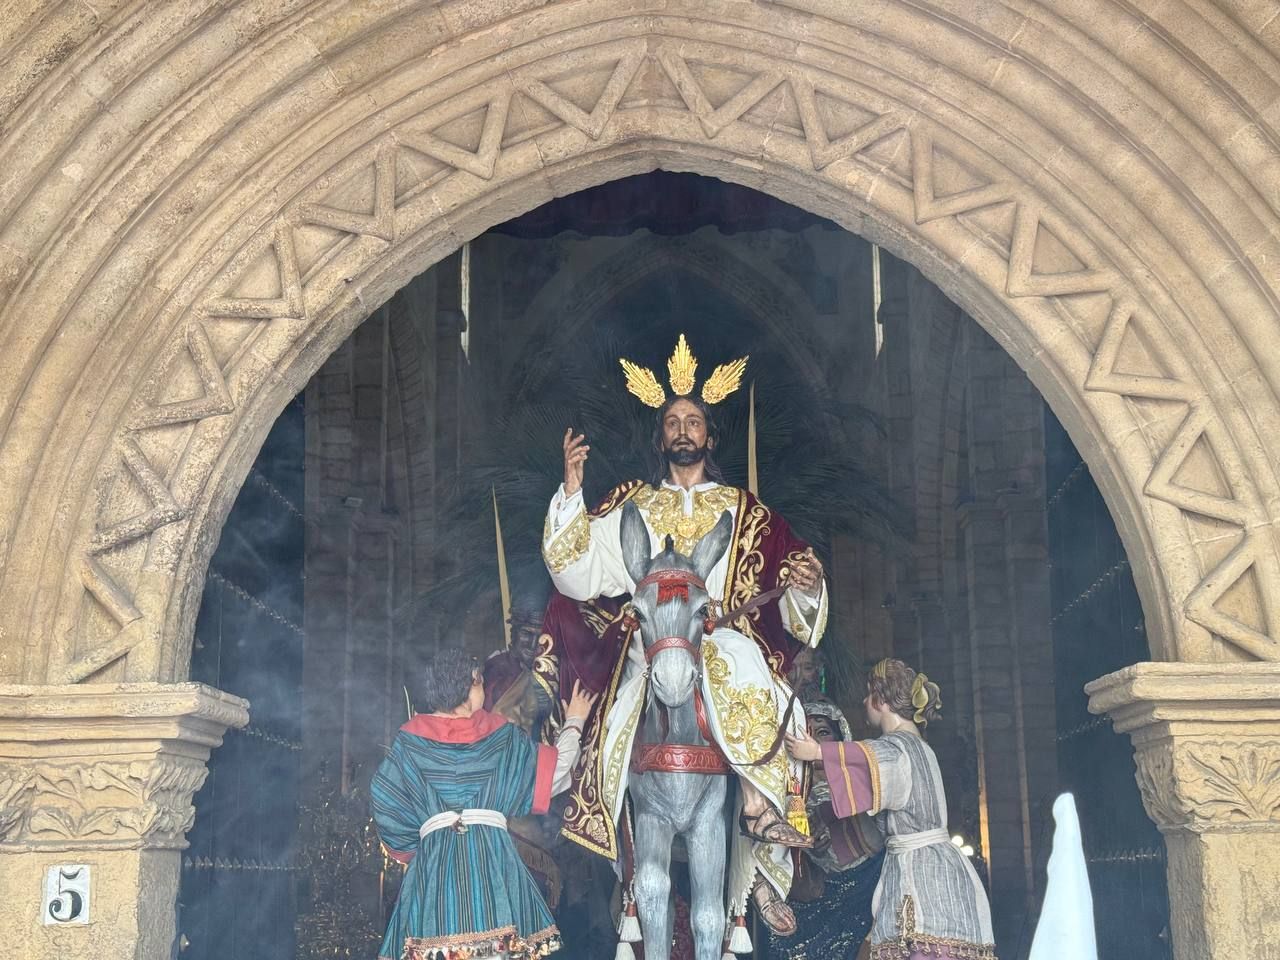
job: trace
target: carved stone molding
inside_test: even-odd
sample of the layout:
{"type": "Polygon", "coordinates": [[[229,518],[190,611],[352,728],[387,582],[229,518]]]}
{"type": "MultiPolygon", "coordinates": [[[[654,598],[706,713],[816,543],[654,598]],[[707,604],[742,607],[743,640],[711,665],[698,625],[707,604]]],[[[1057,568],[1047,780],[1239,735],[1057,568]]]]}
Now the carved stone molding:
{"type": "Polygon", "coordinates": [[[207,776],[206,760],[228,726],[243,726],[249,721],[246,702],[200,684],[139,684],[111,686],[0,687],[0,851],[111,849],[182,849],[195,816],[192,798],[207,776]]]}
{"type": "Polygon", "coordinates": [[[1209,832],[1251,830],[1280,831],[1280,669],[1270,664],[1191,665],[1146,663],[1133,666],[1087,685],[1092,712],[1110,714],[1118,732],[1128,732],[1134,742],[1137,780],[1147,812],[1163,831],[1209,832]]]}
{"type": "MultiPolygon", "coordinates": [[[[1266,67],[1236,95],[1166,102],[1175,66],[1189,91],[1237,73],[1205,71],[1167,38],[1142,53],[1108,46],[1133,30],[1089,16],[1100,46],[1085,53],[1077,29],[1050,29],[1063,12],[1002,24],[960,8],[940,15],[916,4],[702,4],[692,0],[639,0],[625,9],[605,0],[499,4],[458,0],[446,4],[369,6],[353,17],[342,5],[313,3],[307,17],[258,18],[230,58],[207,30],[190,38],[199,69],[181,87],[143,49],[122,57],[103,88],[167,91],[192,108],[131,117],[129,138],[89,134],[101,115],[50,78],[22,95],[8,138],[15,231],[0,247],[3,324],[13,329],[14,389],[0,389],[0,425],[17,409],[15,443],[0,447],[0,492],[25,504],[0,522],[7,604],[0,625],[16,636],[28,616],[45,638],[0,661],[0,677],[66,682],[183,676],[200,580],[220,521],[269,421],[344,336],[398,286],[492,224],[548,198],[658,166],[732,179],[807,206],[914,262],[998,336],[1072,427],[1117,516],[1161,658],[1280,660],[1280,548],[1274,535],[1280,419],[1268,342],[1276,301],[1263,274],[1275,230],[1243,181],[1223,195],[1232,161],[1169,132],[1184,112],[1209,128],[1270,83],[1266,67]],[[69,146],[50,167],[38,126],[56,113],[69,146]],[[222,72],[244,62],[272,63],[235,84],[222,72]],[[44,406],[71,403],[52,434],[44,406]],[[1148,69],[1161,76],[1159,95],[1131,75],[1148,69]],[[96,235],[64,243],[57,232],[82,226],[96,235]],[[49,343],[49,383],[34,374],[49,343]],[[1205,210],[1232,221],[1205,232],[1205,210]]],[[[1260,129],[1247,113],[1233,116],[1219,140],[1268,171],[1269,152],[1235,131],[1260,129]]],[[[39,62],[70,83],[92,62],[88,43],[39,62]]],[[[159,28],[141,6],[104,33],[131,44],[159,28]]],[[[1186,26],[1171,14],[1154,18],[1173,37],[1186,26]]],[[[1125,21],[1129,5],[1103,0],[1099,6],[1125,21]]]]}
{"type": "Polygon", "coordinates": [[[1183,829],[1195,832],[1240,826],[1280,828],[1280,740],[1242,740],[1210,739],[1153,745],[1136,753],[1137,779],[1147,812],[1162,830],[1183,829]]]}

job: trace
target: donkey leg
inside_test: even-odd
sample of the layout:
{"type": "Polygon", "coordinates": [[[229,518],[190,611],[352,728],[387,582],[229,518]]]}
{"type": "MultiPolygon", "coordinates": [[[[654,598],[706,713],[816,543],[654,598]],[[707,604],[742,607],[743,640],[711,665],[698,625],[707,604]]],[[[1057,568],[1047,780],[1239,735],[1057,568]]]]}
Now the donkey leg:
{"type": "Polygon", "coordinates": [[[659,814],[638,811],[636,815],[634,892],[645,945],[645,960],[670,960],[674,919],[670,901],[671,886],[670,861],[674,827],[666,818],[659,814]]]}
{"type": "Polygon", "coordinates": [[[727,787],[726,778],[720,777],[718,783],[712,783],[700,801],[696,819],[684,836],[688,850],[691,887],[691,924],[695,946],[695,960],[719,960],[726,926],[725,901],[725,885],[727,826],[724,809],[727,787]]]}

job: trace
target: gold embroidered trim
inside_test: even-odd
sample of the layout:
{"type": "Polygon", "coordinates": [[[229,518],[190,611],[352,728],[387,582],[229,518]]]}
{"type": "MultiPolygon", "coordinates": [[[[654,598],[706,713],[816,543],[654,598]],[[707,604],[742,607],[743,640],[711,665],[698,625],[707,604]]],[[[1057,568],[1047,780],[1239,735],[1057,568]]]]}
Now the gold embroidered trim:
{"type": "Polygon", "coordinates": [[[605,757],[602,785],[601,805],[608,804],[605,808],[608,813],[612,814],[614,798],[618,796],[622,776],[630,757],[630,749],[634,741],[634,736],[644,705],[645,701],[643,693],[636,701],[632,711],[623,721],[624,726],[616,743],[612,755],[605,757]]]}
{"type": "MultiPolygon", "coordinates": [[[[721,655],[717,645],[709,639],[704,639],[702,646],[706,674],[720,731],[727,745],[740,747],[745,762],[754,762],[768,751],[777,737],[778,709],[771,690],[749,684],[734,686],[729,683],[730,667],[728,660],[721,655]]],[[[788,769],[785,751],[780,750],[769,763],[754,769],[765,786],[778,797],[784,795],[788,778],[788,769]]]]}
{"type": "Polygon", "coordinates": [[[855,745],[861,749],[866,758],[871,782],[872,794],[872,800],[871,805],[866,812],[872,814],[880,813],[882,806],[881,782],[879,764],[874,752],[869,745],[862,741],[855,741],[855,745]]]}
{"type": "Polygon", "coordinates": [[[565,528],[552,538],[549,516],[544,524],[543,543],[543,552],[546,565],[552,574],[558,574],[581,558],[590,547],[590,524],[585,512],[579,511],[565,528]]]}
{"type": "MultiPolygon", "coordinates": [[[[761,592],[760,579],[766,566],[761,546],[763,537],[770,532],[771,512],[758,502],[747,509],[745,494],[741,494],[733,547],[726,583],[724,602],[726,609],[736,609],[761,592]]],[[[755,641],[765,655],[770,652],[756,625],[761,616],[758,609],[735,619],[732,627],[755,641]]]]}
{"type": "Polygon", "coordinates": [[[998,960],[994,944],[979,944],[955,939],[930,937],[926,935],[917,935],[909,941],[894,940],[871,945],[870,960],[906,960],[915,952],[928,956],[947,958],[951,960],[998,960]]]}
{"type": "Polygon", "coordinates": [[[592,519],[603,517],[631,498],[646,485],[640,480],[632,480],[623,483],[612,489],[598,505],[588,513],[592,519]]]}
{"type": "MultiPolygon", "coordinates": [[[[625,629],[622,633],[621,654],[617,660],[607,689],[601,697],[594,714],[594,721],[583,736],[579,766],[593,769],[593,774],[578,776],[576,770],[564,813],[561,834],[584,848],[611,860],[618,860],[619,853],[615,826],[605,814],[599,791],[603,783],[605,759],[603,755],[604,725],[603,718],[607,716],[615,701],[633,632],[625,629]]],[[[626,607],[614,618],[621,619],[626,607]]]]}
{"type": "Polygon", "coordinates": [[[994,944],[979,944],[971,942],[916,933],[916,909],[913,896],[905,893],[899,906],[896,917],[898,936],[895,940],[872,944],[870,960],[905,960],[917,952],[926,956],[948,957],[952,960],[997,960],[994,944]]]}
{"type": "MultiPolygon", "coordinates": [[[[430,960],[436,952],[445,949],[458,958],[485,957],[502,951],[515,960],[544,957],[562,947],[558,928],[554,924],[525,938],[518,937],[513,924],[487,931],[428,938],[409,937],[405,939],[399,960],[430,960]]],[[[391,960],[381,956],[379,960],[391,960]]]]}
{"type": "Polygon", "coordinates": [[[738,502],[738,491],[733,488],[719,485],[709,489],[694,491],[692,498],[692,511],[688,516],[684,512],[684,498],[680,491],[665,487],[655,488],[647,485],[634,495],[634,502],[645,512],[647,521],[660,541],[670,535],[677,551],[686,556],[690,555],[698,542],[712,530],[723,512],[736,506],[738,502]]]}
{"type": "Polygon", "coordinates": [[[838,751],[840,766],[851,809],[851,815],[855,815],[860,812],[857,808],[855,797],[848,768],[845,752],[845,741],[838,741],[838,751]]]}

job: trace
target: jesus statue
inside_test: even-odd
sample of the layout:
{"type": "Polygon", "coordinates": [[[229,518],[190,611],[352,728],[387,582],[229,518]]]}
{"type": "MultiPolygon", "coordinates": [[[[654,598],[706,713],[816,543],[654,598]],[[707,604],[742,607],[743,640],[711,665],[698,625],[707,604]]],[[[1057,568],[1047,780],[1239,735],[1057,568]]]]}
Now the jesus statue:
{"type": "Polygon", "coordinates": [[[650,483],[635,479],[614,489],[592,510],[585,505],[581,486],[590,449],[586,437],[567,429],[563,440],[564,480],[549,505],[542,550],[556,590],[543,623],[561,653],[561,685],[580,680],[604,694],[587,732],[565,815],[565,836],[615,861],[621,855],[618,835],[632,742],[644,701],[645,663],[639,630],[626,602],[635,587],[624,565],[620,541],[621,506],[629,501],[637,505],[650,534],[651,556],[660,553],[669,541],[686,556],[727,511],[733,522],[732,544],[705,579],[712,601],[701,666],[711,737],[741,779],[740,839],[731,861],[728,893],[733,910],[740,915],[750,894],[768,927],[783,936],[795,931],[795,918],[785,901],[791,882],[792,860],[786,848],[812,845],[801,824],[787,821],[788,792],[798,793],[798,772],[777,745],[788,712],[792,729],[803,730],[804,716],[784,679],[797,652],[820,643],[827,619],[828,597],[822,566],[810,547],[792,533],[787,523],[749,492],[726,484],[714,457],[720,434],[711,408],[739,387],[747,358],[720,365],[694,395],[696,362],[682,334],[668,366],[671,397],[650,371],[623,360],[628,390],[657,411],[653,443],[660,467],[650,483]]]}

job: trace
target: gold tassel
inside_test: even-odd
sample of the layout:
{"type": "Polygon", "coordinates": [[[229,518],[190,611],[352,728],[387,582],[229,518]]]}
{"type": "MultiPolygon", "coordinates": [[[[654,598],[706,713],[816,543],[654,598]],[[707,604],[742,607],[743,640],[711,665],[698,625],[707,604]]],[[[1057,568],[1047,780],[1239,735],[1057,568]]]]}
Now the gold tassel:
{"type": "Polygon", "coordinates": [[[800,784],[796,779],[792,777],[788,790],[786,816],[787,822],[796,830],[806,836],[810,835],[810,827],[807,815],[805,800],[800,784]]]}

